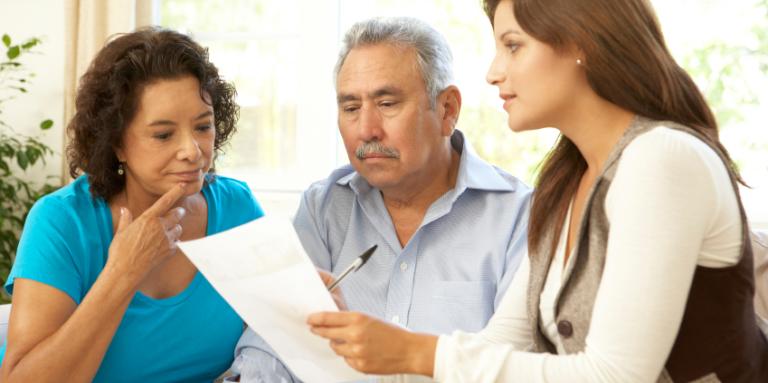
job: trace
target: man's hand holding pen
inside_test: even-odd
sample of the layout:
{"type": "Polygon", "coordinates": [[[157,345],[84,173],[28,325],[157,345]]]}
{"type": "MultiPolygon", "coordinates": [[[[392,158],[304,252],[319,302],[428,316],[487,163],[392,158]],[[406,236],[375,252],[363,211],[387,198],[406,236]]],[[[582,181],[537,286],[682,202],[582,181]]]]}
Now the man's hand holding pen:
{"type": "Polygon", "coordinates": [[[321,312],[310,315],[307,320],[311,332],[328,340],[335,353],[343,357],[350,366],[362,372],[382,374],[406,371],[431,375],[434,361],[431,354],[414,353],[413,350],[435,350],[437,337],[411,332],[404,328],[359,312],[348,311],[341,292],[335,288],[344,278],[361,268],[367,261],[376,249],[375,245],[366,251],[335,278],[328,272],[318,269],[321,279],[327,287],[337,305],[342,312],[321,312]]]}
{"type": "Polygon", "coordinates": [[[341,272],[338,278],[334,278],[330,273],[320,269],[317,270],[322,280],[331,294],[339,310],[346,311],[347,307],[340,290],[336,288],[346,277],[360,269],[364,265],[377,249],[378,245],[373,245],[364,252],[357,258],[345,269],[341,272]]]}

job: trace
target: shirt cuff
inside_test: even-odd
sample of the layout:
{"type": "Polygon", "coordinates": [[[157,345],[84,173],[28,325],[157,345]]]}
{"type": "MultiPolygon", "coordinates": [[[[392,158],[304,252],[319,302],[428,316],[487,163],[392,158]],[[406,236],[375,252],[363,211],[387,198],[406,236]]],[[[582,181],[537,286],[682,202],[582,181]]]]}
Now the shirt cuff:
{"type": "Polygon", "coordinates": [[[447,374],[445,370],[451,363],[447,360],[450,354],[450,349],[454,346],[451,337],[447,335],[440,335],[438,337],[434,360],[433,373],[433,380],[440,382],[445,381],[447,374]]]}

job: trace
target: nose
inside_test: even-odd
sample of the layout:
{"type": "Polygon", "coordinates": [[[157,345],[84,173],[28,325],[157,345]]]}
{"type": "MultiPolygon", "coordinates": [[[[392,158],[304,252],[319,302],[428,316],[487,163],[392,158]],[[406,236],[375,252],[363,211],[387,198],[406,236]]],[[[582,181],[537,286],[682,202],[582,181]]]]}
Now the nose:
{"type": "Polygon", "coordinates": [[[361,106],[358,122],[358,127],[359,139],[365,142],[378,141],[382,140],[383,132],[382,128],[383,124],[382,118],[377,108],[366,105],[361,106]]]}
{"type": "Polygon", "coordinates": [[[196,162],[201,158],[202,152],[200,149],[200,145],[196,137],[191,133],[183,135],[177,155],[177,159],[184,161],[196,162]]]}
{"type": "Polygon", "coordinates": [[[489,84],[498,86],[505,81],[504,63],[497,51],[497,53],[492,61],[486,75],[486,80],[489,84]]]}

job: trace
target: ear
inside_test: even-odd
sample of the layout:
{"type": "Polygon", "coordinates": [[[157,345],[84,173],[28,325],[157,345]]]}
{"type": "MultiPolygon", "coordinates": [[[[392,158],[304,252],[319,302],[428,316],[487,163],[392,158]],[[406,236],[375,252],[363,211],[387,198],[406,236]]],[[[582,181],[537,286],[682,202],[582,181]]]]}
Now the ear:
{"type": "Polygon", "coordinates": [[[574,60],[574,61],[579,60],[579,63],[586,63],[587,59],[585,51],[581,48],[581,47],[573,45],[568,49],[568,53],[571,55],[574,60]]]}
{"type": "Polygon", "coordinates": [[[437,103],[436,107],[440,115],[441,121],[441,133],[446,137],[450,137],[453,133],[459,117],[461,106],[461,94],[458,88],[454,85],[450,85],[439,94],[437,98],[437,103]]]}
{"type": "Polygon", "coordinates": [[[125,162],[125,155],[124,150],[120,147],[113,147],[113,150],[119,162],[125,162]]]}

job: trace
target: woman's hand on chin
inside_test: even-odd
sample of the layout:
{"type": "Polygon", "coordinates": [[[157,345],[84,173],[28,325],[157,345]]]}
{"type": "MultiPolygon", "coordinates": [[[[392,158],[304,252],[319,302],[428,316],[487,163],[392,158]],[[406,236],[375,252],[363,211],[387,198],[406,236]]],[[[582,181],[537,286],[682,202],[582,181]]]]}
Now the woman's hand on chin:
{"type": "Polygon", "coordinates": [[[177,247],[176,243],[182,234],[181,220],[185,214],[185,210],[181,208],[173,208],[174,204],[184,195],[185,184],[181,183],[172,188],[162,196],[150,207],[141,214],[138,218],[134,219],[127,208],[121,208],[121,213],[115,234],[109,249],[109,255],[107,267],[112,270],[120,270],[125,277],[138,283],[143,279],[145,275],[157,265],[172,255],[176,253],[177,247]]]}

